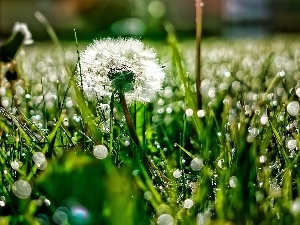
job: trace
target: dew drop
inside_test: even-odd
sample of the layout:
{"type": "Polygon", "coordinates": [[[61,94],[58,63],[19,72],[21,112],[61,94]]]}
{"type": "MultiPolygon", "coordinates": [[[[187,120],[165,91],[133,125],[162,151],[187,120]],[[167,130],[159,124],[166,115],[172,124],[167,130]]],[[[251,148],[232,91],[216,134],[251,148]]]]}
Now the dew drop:
{"type": "Polygon", "coordinates": [[[182,174],[181,170],[177,169],[173,172],[173,177],[176,178],[180,178],[182,174]]]}
{"type": "Polygon", "coordinates": [[[193,114],[193,110],[189,108],[187,109],[186,109],[185,113],[187,117],[191,117],[193,114]]]}
{"type": "Polygon", "coordinates": [[[46,159],[43,153],[41,152],[35,152],[32,157],[32,160],[38,165],[40,165],[44,163],[46,159]]]}
{"type": "Polygon", "coordinates": [[[295,215],[299,214],[300,210],[300,198],[298,198],[294,200],[291,204],[290,208],[291,212],[295,215]]]}
{"type": "Polygon", "coordinates": [[[268,158],[264,155],[263,155],[259,157],[259,162],[261,163],[265,163],[267,159],[268,158]]]}
{"type": "Polygon", "coordinates": [[[201,118],[205,116],[205,111],[201,109],[202,110],[198,110],[197,112],[197,116],[201,118]]]}
{"type": "Polygon", "coordinates": [[[231,75],[230,71],[226,71],[224,74],[225,77],[230,77],[231,75]]]}
{"type": "Polygon", "coordinates": [[[300,88],[297,88],[296,90],[296,94],[300,99],[300,88]]]}
{"type": "Polygon", "coordinates": [[[263,114],[260,120],[261,124],[264,125],[268,123],[268,117],[265,113],[264,116],[263,114]]]}
{"type": "Polygon", "coordinates": [[[106,146],[102,145],[96,145],[93,150],[93,153],[95,157],[99,159],[103,159],[107,157],[108,155],[108,150],[106,146]]]}
{"type": "Polygon", "coordinates": [[[292,116],[297,116],[299,113],[300,107],[298,102],[297,101],[293,101],[289,103],[288,102],[287,108],[287,112],[292,116]]]}
{"type": "Polygon", "coordinates": [[[15,182],[14,183],[12,186],[12,190],[15,195],[19,198],[25,199],[29,197],[32,191],[32,189],[30,185],[27,181],[23,180],[19,180],[15,182]]]}
{"type": "Polygon", "coordinates": [[[174,221],[173,217],[171,215],[167,214],[163,214],[159,216],[157,220],[157,224],[160,225],[173,225],[174,221]]]}
{"type": "Polygon", "coordinates": [[[59,207],[61,208],[58,208],[55,212],[53,216],[53,220],[56,224],[61,225],[69,224],[68,223],[68,216],[66,212],[64,212],[68,209],[64,210],[62,208],[64,207],[59,207]]]}
{"type": "Polygon", "coordinates": [[[278,73],[280,77],[285,77],[285,71],[281,71],[278,73]]]}
{"type": "Polygon", "coordinates": [[[144,198],[149,201],[150,200],[152,199],[153,195],[150,191],[146,191],[144,194],[144,198]]]}
{"type": "Polygon", "coordinates": [[[229,185],[231,188],[235,188],[237,184],[238,179],[234,176],[233,176],[231,177],[230,177],[229,181],[229,185]]]}
{"type": "Polygon", "coordinates": [[[297,141],[294,139],[290,139],[287,143],[287,148],[290,150],[292,150],[296,148],[297,146],[297,141]]]}
{"type": "Polygon", "coordinates": [[[187,209],[191,208],[194,204],[193,200],[191,199],[186,199],[185,201],[184,199],[183,206],[183,207],[187,209]]]}
{"type": "Polygon", "coordinates": [[[221,160],[218,160],[217,164],[219,168],[222,168],[223,167],[224,159],[219,159],[221,160]]]}
{"type": "Polygon", "coordinates": [[[18,170],[20,166],[18,162],[15,160],[12,162],[11,161],[11,166],[14,170],[18,170]]]}
{"type": "Polygon", "coordinates": [[[197,171],[199,171],[203,166],[203,159],[197,157],[193,159],[190,164],[192,170],[197,171]]]}

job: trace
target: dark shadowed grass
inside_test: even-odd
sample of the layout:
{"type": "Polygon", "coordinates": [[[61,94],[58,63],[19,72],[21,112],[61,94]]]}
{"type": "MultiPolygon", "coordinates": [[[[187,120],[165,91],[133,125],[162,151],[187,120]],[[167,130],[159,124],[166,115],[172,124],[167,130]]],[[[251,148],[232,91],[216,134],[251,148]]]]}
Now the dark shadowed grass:
{"type": "MultiPolygon", "coordinates": [[[[73,76],[78,57],[75,44],[61,44],[63,51],[55,45],[39,44],[26,48],[24,55],[19,55],[18,60],[23,80],[16,83],[16,92],[14,96],[5,88],[0,91],[3,108],[1,112],[0,199],[0,217],[4,224],[199,224],[297,224],[300,209],[299,192],[299,114],[300,74],[299,41],[294,37],[278,37],[254,40],[204,40],[202,44],[202,85],[203,109],[198,112],[194,76],[194,41],[178,42],[170,29],[167,43],[147,43],[157,49],[160,60],[165,64],[167,76],[163,88],[152,103],[146,105],[138,103],[128,106],[141,146],[154,165],[150,165],[140,160],[137,147],[127,127],[121,105],[115,99],[113,113],[104,108],[100,109],[96,103],[87,101],[74,81],[73,76]],[[93,149],[101,145],[108,149],[109,155],[104,159],[98,159],[93,149]],[[42,152],[48,161],[46,166],[34,162],[36,152],[42,152]],[[15,181],[27,181],[32,191],[27,193],[28,185],[18,190],[15,181]]],[[[79,42],[79,51],[87,45],[79,42]]]]}

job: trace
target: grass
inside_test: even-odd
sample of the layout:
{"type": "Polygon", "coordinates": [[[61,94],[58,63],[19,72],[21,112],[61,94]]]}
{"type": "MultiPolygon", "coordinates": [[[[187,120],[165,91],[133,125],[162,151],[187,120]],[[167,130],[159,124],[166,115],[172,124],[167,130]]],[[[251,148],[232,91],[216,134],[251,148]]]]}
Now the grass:
{"type": "MultiPolygon", "coordinates": [[[[132,104],[129,109],[139,139],[147,155],[151,160],[150,164],[140,159],[137,147],[126,124],[121,105],[114,102],[115,111],[110,114],[84,99],[81,92],[71,81],[78,56],[75,44],[63,44],[63,53],[56,45],[36,44],[25,49],[25,54],[19,54],[18,62],[22,79],[15,84],[16,93],[12,94],[5,79],[0,90],[3,107],[1,113],[0,172],[0,224],[202,224],[297,224],[300,216],[300,197],[299,148],[300,144],[299,127],[300,58],[299,54],[300,42],[294,36],[277,36],[272,38],[233,40],[207,39],[202,42],[202,84],[201,89],[203,109],[198,112],[194,76],[195,72],[194,63],[195,52],[194,41],[178,42],[170,31],[167,43],[147,43],[157,49],[160,60],[164,63],[167,75],[164,84],[155,101],[149,104],[132,104]],[[93,148],[102,144],[108,148],[109,156],[101,160],[93,156],[93,148]],[[36,163],[36,151],[45,154],[47,165],[36,163]]],[[[84,49],[86,44],[79,41],[79,50],[84,49]]]]}

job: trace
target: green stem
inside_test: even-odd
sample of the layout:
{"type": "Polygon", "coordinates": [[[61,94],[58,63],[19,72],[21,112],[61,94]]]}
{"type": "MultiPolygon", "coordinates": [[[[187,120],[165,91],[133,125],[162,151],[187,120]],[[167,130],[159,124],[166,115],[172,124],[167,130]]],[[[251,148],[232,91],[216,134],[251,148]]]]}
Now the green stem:
{"type": "Polygon", "coordinates": [[[112,155],[113,143],[113,109],[114,105],[113,107],[114,101],[114,93],[112,93],[110,105],[110,138],[109,151],[110,155],[112,155]]]}
{"type": "Polygon", "coordinates": [[[119,94],[120,100],[122,107],[123,111],[126,121],[130,134],[133,140],[139,149],[142,149],[142,147],[139,139],[134,126],[133,122],[131,118],[124,94],[119,94]]]}
{"type": "Polygon", "coordinates": [[[197,98],[197,102],[198,110],[202,109],[202,103],[201,86],[201,42],[202,22],[202,0],[196,0],[196,49],[195,62],[196,88],[197,98]]]}

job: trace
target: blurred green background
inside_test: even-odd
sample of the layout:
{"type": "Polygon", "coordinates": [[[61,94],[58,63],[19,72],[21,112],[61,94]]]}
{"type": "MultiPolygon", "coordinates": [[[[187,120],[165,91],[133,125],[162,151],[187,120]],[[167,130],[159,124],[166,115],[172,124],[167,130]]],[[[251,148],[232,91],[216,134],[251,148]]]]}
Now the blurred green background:
{"type": "MultiPolygon", "coordinates": [[[[175,27],[178,34],[185,36],[193,36],[195,27],[195,0],[0,0],[0,38],[4,39],[9,35],[15,22],[24,22],[28,24],[35,40],[42,40],[48,37],[43,26],[34,18],[34,11],[40,11],[46,16],[54,28],[60,38],[67,39],[73,39],[73,29],[77,29],[78,37],[84,39],[89,39],[104,36],[132,36],[156,38],[162,38],[166,35],[162,25],[166,22],[171,22],[175,27]]],[[[220,35],[235,37],[270,35],[271,34],[281,32],[299,32],[300,28],[299,24],[300,20],[300,1],[296,0],[205,0],[203,10],[203,34],[207,36],[220,35]]]]}

